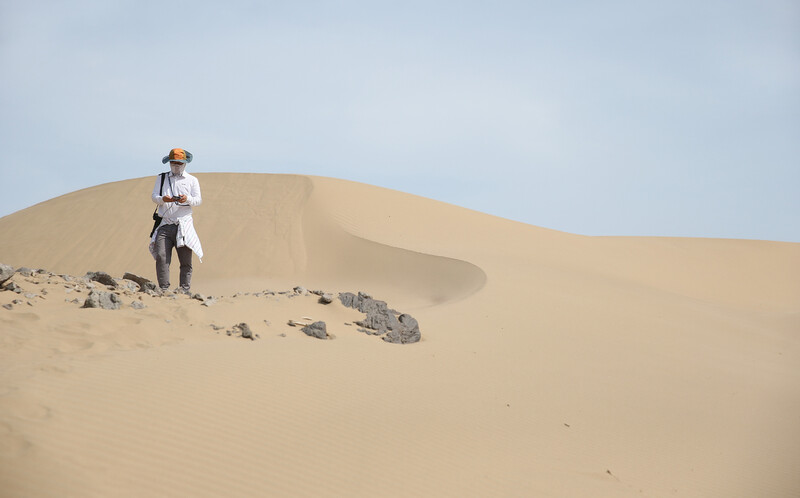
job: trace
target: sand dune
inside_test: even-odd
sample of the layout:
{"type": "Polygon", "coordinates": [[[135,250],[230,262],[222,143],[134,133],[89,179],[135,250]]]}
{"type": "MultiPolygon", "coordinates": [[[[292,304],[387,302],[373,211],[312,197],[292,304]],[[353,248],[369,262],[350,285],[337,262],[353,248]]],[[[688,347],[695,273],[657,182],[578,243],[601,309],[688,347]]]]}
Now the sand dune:
{"type": "MultiPolygon", "coordinates": [[[[205,197],[194,218],[207,256],[195,265],[194,290],[219,297],[213,307],[188,298],[170,299],[142,296],[143,310],[128,307],[137,295],[122,295],[124,307],[116,311],[84,309],[68,301],[87,293],[57,276],[103,270],[119,278],[127,271],[152,277],[154,264],[147,250],[152,177],[113,183],[68,194],[0,219],[0,263],[46,269],[56,275],[13,276],[25,292],[39,295],[0,313],[0,488],[5,496],[715,496],[800,496],[800,424],[800,244],[740,240],[586,237],[534,227],[399,192],[330,178],[248,174],[198,174],[205,197]],[[312,296],[255,296],[254,291],[290,289],[296,285],[333,292],[366,291],[419,319],[423,341],[408,345],[389,344],[355,330],[359,313],[336,302],[324,307],[312,296]],[[335,340],[312,340],[285,322],[302,315],[326,321],[335,340]],[[228,327],[245,320],[262,338],[250,342],[212,329],[211,324],[228,327]]],[[[0,306],[21,295],[0,291],[0,306]]]]}

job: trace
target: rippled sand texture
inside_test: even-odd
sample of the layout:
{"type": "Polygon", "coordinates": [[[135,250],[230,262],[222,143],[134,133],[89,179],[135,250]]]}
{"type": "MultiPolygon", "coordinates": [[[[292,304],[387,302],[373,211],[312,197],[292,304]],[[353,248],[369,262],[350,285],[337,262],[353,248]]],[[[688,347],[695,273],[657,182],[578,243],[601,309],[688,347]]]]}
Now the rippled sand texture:
{"type": "Polygon", "coordinates": [[[60,277],[101,270],[119,278],[127,271],[154,279],[154,263],[147,250],[153,177],[102,185],[63,196],[0,219],[0,263],[44,269],[54,273],[12,277],[24,293],[0,292],[0,306],[21,299],[11,310],[0,308],[0,488],[2,496],[333,496],[800,497],[800,244],[740,240],[586,237],[525,225],[400,192],[329,178],[257,174],[199,174],[205,202],[194,213],[206,254],[202,264],[195,259],[194,291],[218,298],[211,307],[189,298],[142,297],[143,310],[129,307],[138,295],[122,295],[122,310],[80,309],[87,291],[60,277]],[[365,291],[419,320],[423,340],[415,344],[391,345],[352,326],[362,315],[338,302],[322,306],[313,295],[255,295],[265,290],[286,291],[297,285],[333,293],[365,291]],[[312,339],[286,322],[304,317],[325,321],[334,340],[312,339]],[[253,342],[224,332],[244,321],[261,337],[253,342]]]}

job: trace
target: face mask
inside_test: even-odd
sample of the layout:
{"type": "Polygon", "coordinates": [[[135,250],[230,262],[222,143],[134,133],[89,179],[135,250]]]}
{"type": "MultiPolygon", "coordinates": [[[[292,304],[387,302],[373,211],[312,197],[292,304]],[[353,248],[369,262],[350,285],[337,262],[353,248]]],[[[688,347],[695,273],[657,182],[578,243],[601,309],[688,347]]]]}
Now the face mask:
{"type": "Polygon", "coordinates": [[[171,164],[170,166],[172,174],[178,176],[182,175],[184,171],[186,166],[185,164],[175,165],[171,164]]]}

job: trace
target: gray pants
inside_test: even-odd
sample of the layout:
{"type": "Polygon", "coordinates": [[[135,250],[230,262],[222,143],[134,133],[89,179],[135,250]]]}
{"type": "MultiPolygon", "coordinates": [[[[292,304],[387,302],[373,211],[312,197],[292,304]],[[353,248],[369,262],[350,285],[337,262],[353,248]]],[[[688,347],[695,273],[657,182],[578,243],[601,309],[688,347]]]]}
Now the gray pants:
{"type": "Polygon", "coordinates": [[[190,288],[192,272],[192,250],[187,247],[176,247],[177,243],[177,239],[178,225],[164,225],[158,229],[155,242],[156,258],[156,270],[159,287],[164,291],[170,287],[169,268],[171,262],[173,246],[175,247],[180,264],[180,287],[187,292],[190,288]]]}

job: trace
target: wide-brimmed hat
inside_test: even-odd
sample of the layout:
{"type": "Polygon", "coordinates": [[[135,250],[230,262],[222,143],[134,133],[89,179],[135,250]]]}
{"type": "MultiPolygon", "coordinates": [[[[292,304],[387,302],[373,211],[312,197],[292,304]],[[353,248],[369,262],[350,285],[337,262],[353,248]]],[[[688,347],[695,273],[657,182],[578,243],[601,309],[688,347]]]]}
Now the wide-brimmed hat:
{"type": "Polygon", "coordinates": [[[162,159],[162,164],[169,162],[180,162],[185,164],[191,162],[193,157],[191,153],[183,149],[179,148],[173,148],[169,153],[169,154],[162,159]]]}

